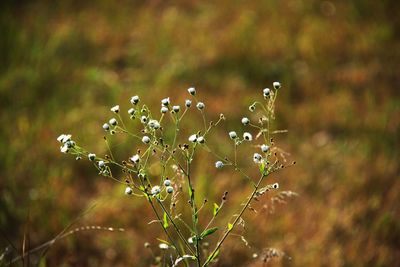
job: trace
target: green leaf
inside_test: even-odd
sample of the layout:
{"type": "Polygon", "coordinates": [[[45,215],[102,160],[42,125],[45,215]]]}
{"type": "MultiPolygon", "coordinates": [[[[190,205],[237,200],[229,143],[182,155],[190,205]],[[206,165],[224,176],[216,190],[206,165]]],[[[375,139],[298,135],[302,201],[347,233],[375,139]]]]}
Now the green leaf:
{"type": "Polygon", "coordinates": [[[200,238],[203,238],[207,236],[212,234],[218,230],[218,227],[213,227],[215,228],[211,228],[206,230],[201,233],[200,238]]]}
{"type": "Polygon", "coordinates": [[[265,164],[263,161],[259,166],[260,173],[263,174],[264,174],[265,170],[265,164]]]}
{"type": "Polygon", "coordinates": [[[233,228],[233,224],[229,223],[228,224],[228,231],[232,230],[233,228]]]}
{"type": "Polygon", "coordinates": [[[220,208],[218,204],[214,203],[213,214],[214,217],[217,215],[220,209],[220,208]]]}
{"type": "Polygon", "coordinates": [[[219,249],[212,255],[211,253],[210,255],[207,259],[206,263],[207,261],[207,263],[210,262],[214,261],[218,256],[219,254],[219,249]]]}
{"type": "Polygon", "coordinates": [[[169,225],[167,215],[164,211],[163,222],[163,226],[165,229],[169,227],[169,225]]]}

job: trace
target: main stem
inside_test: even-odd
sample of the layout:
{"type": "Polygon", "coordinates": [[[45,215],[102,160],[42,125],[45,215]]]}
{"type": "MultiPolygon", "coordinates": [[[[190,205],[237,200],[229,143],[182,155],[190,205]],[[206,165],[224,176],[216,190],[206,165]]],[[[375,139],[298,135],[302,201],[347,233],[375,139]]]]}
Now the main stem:
{"type": "Polygon", "coordinates": [[[219,249],[225,240],[238,222],[241,217],[250,204],[260,185],[263,179],[266,175],[262,175],[256,185],[252,192],[247,201],[242,209],[239,214],[234,221],[231,228],[227,230],[213,251],[210,255],[207,260],[202,266],[207,266],[207,265],[211,260],[219,249]]]}

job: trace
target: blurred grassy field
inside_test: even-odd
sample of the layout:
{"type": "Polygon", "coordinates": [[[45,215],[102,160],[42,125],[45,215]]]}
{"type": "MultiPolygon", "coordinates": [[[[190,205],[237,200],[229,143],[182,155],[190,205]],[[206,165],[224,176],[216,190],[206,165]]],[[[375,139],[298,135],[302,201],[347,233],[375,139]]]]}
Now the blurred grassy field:
{"type": "MultiPolygon", "coordinates": [[[[151,254],[143,248],[144,241],[152,242],[162,234],[156,225],[148,225],[144,217],[151,212],[143,201],[126,199],[121,186],[101,178],[87,161],[76,162],[72,157],[61,154],[55,138],[61,133],[68,132],[89,149],[100,153],[105,151],[101,125],[110,116],[109,107],[119,102],[124,109],[128,107],[127,99],[136,93],[158,110],[160,99],[168,96],[181,103],[187,95],[186,88],[194,85],[205,102],[211,118],[223,112],[228,119],[215,137],[223,137],[229,129],[240,129],[240,120],[251,100],[261,96],[261,89],[278,79],[284,85],[277,104],[277,127],[290,130],[287,134],[277,136],[276,142],[292,155],[297,164],[272,179],[280,181],[281,188],[299,193],[299,197],[277,207],[273,214],[263,212],[246,214],[248,238],[253,248],[274,247],[285,251],[293,260],[285,258],[269,264],[275,266],[400,266],[400,165],[399,161],[400,89],[400,7],[397,1],[226,1],[96,1],[96,4],[82,1],[5,1],[0,4],[0,204],[1,252],[8,245],[5,236],[21,250],[24,232],[28,232],[31,248],[51,239],[89,207],[97,205],[75,225],[100,225],[126,228],[126,233],[82,232],[60,241],[51,248],[46,257],[46,266],[150,266],[151,254]]],[[[212,157],[205,155],[196,170],[197,177],[216,181],[200,186],[213,197],[219,197],[226,188],[241,190],[241,182],[227,173],[214,171],[212,157]]],[[[232,237],[224,248],[219,266],[263,266],[260,262],[250,259],[253,251],[232,237]]],[[[116,149],[129,150],[123,143],[116,143],[116,149]]],[[[234,211],[229,204],[225,216],[234,211]]],[[[228,147],[221,147],[221,151],[229,151],[228,147]]]]}

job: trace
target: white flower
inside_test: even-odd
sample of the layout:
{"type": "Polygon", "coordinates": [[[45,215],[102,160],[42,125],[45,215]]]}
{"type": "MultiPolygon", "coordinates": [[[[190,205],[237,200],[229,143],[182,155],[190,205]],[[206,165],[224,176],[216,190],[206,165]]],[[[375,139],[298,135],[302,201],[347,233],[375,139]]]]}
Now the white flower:
{"type": "Polygon", "coordinates": [[[150,143],[150,138],[147,136],[143,136],[142,141],[142,142],[146,144],[150,143]]]}
{"type": "Polygon", "coordinates": [[[98,166],[99,168],[103,168],[105,166],[105,162],[101,160],[102,161],[98,161],[98,166]]]}
{"type": "Polygon", "coordinates": [[[69,134],[65,135],[67,134],[62,134],[57,138],[57,142],[58,141],[62,143],[65,143],[69,141],[70,141],[72,136],[69,134]]]}
{"type": "Polygon", "coordinates": [[[234,131],[230,131],[229,133],[229,137],[233,140],[237,138],[237,133],[234,131]]]}
{"type": "Polygon", "coordinates": [[[261,151],[265,153],[268,152],[269,148],[269,146],[264,144],[262,145],[261,146],[261,151]]]}
{"type": "Polygon", "coordinates": [[[165,179],[167,180],[164,180],[164,186],[170,186],[171,185],[171,181],[169,179],[165,179]]]}
{"type": "Polygon", "coordinates": [[[63,153],[68,153],[69,149],[69,148],[67,144],[64,144],[64,145],[60,147],[60,151],[63,153]]]}
{"type": "Polygon", "coordinates": [[[268,98],[270,95],[270,89],[269,88],[265,88],[264,90],[263,88],[263,92],[264,98],[268,98]]]}
{"type": "Polygon", "coordinates": [[[205,140],[203,136],[199,136],[197,139],[197,142],[201,144],[204,144],[205,142],[205,140]]]}
{"type": "Polygon", "coordinates": [[[159,186],[155,185],[157,186],[153,186],[151,190],[151,194],[154,195],[155,195],[159,194],[161,190],[159,186]]]}
{"type": "Polygon", "coordinates": [[[148,119],[147,118],[147,117],[143,115],[142,117],[141,115],[141,121],[143,124],[146,123],[148,119]]]}
{"type": "Polygon", "coordinates": [[[274,189],[278,189],[279,188],[279,184],[278,183],[274,183],[273,185],[272,183],[272,188],[274,189]]]}
{"type": "Polygon", "coordinates": [[[164,114],[164,113],[168,112],[168,108],[164,106],[162,106],[160,112],[164,114]]]}
{"type": "Polygon", "coordinates": [[[156,120],[150,120],[148,124],[149,127],[155,129],[159,129],[160,127],[160,125],[158,121],[156,120]]]}
{"type": "Polygon", "coordinates": [[[168,106],[170,103],[170,98],[168,97],[166,98],[165,98],[161,100],[162,106],[168,106]]]}
{"type": "Polygon", "coordinates": [[[187,90],[190,94],[194,96],[196,93],[196,91],[194,87],[189,87],[191,88],[187,88],[189,89],[187,90]]]}
{"type": "Polygon", "coordinates": [[[91,161],[94,161],[96,157],[97,156],[93,153],[89,153],[88,155],[88,159],[91,161]]]}
{"type": "Polygon", "coordinates": [[[216,162],[215,163],[215,167],[219,169],[223,167],[224,165],[222,161],[218,161],[216,162]]]}
{"type": "Polygon", "coordinates": [[[252,141],[252,135],[250,133],[246,132],[243,134],[243,136],[244,140],[248,141],[252,141]]]}
{"type": "Polygon", "coordinates": [[[138,163],[140,160],[140,156],[137,154],[135,155],[131,157],[130,156],[130,161],[134,163],[138,163]]]}
{"type": "Polygon", "coordinates": [[[260,154],[256,153],[254,153],[253,157],[253,161],[258,164],[261,163],[262,159],[262,156],[260,154]]]}
{"type": "Polygon", "coordinates": [[[250,121],[247,117],[243,117],[241,121],[243,123],[241,124],[247,125],[251,122],[250,121]]]}
{"type": "Polygon", "coordinates": [[[199,110],[203,110],[205,108],[205,104],[202,102],[198,102],[196,106],[199,110]]]}
{"type": "Polygon", "coordinates": [[[273,82],[273,86],[276,90],[281,88],[281,83],[279,82],[273,82]]]}
{"type": "Polygon", "coordinates": [[[169,194],[173,193],[174,190],[172,186],[167,186],[166,189],[167,193],[169,193],[169,194]]]}
{"type": "Polygon", "coordinates": [[[159,246],[160,249],[162,250],[166,250],[170,247],[168,245],[164,243],[160,243],[159,246]]]}
{"type": "Polygon", "coordinates": [[[176,105],[177,106],[173,106],[172,109],[174,112],[178,113],[180,110],[180,106],[176,105]]]}
{"type": "Polygon", "coordinates": [[[129,113],[132,117],[135,113],[135,109],[134,108],[130,108],[128,111],[128,115],[129,113]]]}
{"type": "Polygon", "coordinates": [[[117,106],[112,107],[110,110],[115,113],[118,113],[120,109],[119,105],[115,105],[117,106]]]}
{"type": "Polygon", "coordinates": [[[188,243],[191,244],[193,244],[193,237],[189,237],[188,239],[188,243]]]}
{"type": "Polygon", "coordinates": [[[197,134],[192,134],[188,139],[189,141],[195,143],[197,140],[197,134]]]}
{"type": "Polygon", "coordinates": [[[115,118],[111,118],[109,121],[110,124],[114,126],[116,126],[118,123],[116,119],[115,118]]]}
{"type": "Polygon", "coordinates": [[[102,127],[105,131],[107,131],[111,128],[110,127],[108,123],[104,123],[102,127]]]}
{"type": "Polygon", "coordinates": [[[125,188],[125,194],[127,195],[131,195],[133,192],[132,188],[128,186],[128,187],[125,188]]]}
{"type": "Polygon", "coordinates": [[[189,106],[190,108],[192,104],[191,100],[185,100],[185,106],[189,108],[189,106]]]}
{"type": "Polygon", "coordinates": [[[133,96],[130,101],[133,105],[136,105],[140,100],[139,96],[135,95],[137,96],[133,96]]]}

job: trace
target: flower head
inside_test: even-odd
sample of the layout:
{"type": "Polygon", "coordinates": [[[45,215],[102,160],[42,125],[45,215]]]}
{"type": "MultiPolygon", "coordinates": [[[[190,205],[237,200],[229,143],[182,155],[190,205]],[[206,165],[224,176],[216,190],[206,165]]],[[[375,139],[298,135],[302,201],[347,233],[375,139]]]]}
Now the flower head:
{"type": "Polygon", "coordinates": [[[196,93],[196,91],[194,87],[192,87],[188,88],[189,95],[190,94],[194,96],[196,93]]]}
{"type": "Polygon", "coordinates": [[[237,138],[237,133],[234,131],[230,131],[229,134],[230,139],[234,140],[235,139],[237,138]]]}
{"type": "Polygon", "coordinates": [[[125,194],[127,195],[131,195],[133,192],[132,188],[128,186],[128,187],[125,188],[125,194]]]}
{"type": "Polygon", "coordinates": [[[147,123],[148,119],[147,117],[143,115],[142,117],[141,115],[141,121],[143,124],[147,123]]]}
{"type": "Polygon", "coordinates": [[[142,141],[142,142],[146,144],[150,143],[151,140],[150,139],[148,136],[143,136],[142,141]]]}
{"type": "Polygon", "coordinates": [[[247,125],[251,122],[250,121],[247,117],[243,117],[241,121],[243,123],[241,124],[247,125]]]}
{"type": "Polygon", "coordinates": [[[187,99],[186,101],[185,99],[185,106],[189,108],[190,106],[191,108],[192,102],[192,101],[187,99]]]}
{"type": "Polygon", "coordinates": [[[204,144],[205,142],[205,138],[203,136],[199,136],[197,139],[197,142],[201,144],[204,144]]]}
{"type": "Polygon", "coordinates": [[[168,106],[170,103],[170,98],[168,97],[161,100],[162,107],[163,106],[168,106]]]}
{"type": "Polygon", "coordinates": [[[269,88],[265,88],[264,90],[263,88],[263,94],[264,98],[266,98],[267,99],[270,95],[270,89],[269,88]]]}
{"type": "Polygon", "coordinates": [[[115,105],[117,106],[112,107],[110,110],[115,113],[118,113],[120,109],[119,105],[115,105]]]}
{"type": "Polygon", "coordinates": [[[167,180],[164,180],[164,186],[170,186],[171,185],[171,181],[169,179],[165,179],[167,180]]]}
{"type": "Polygon", "coordinates": [[[130,161],[137,164],[140,160],[140,156],[137,154],[129,158],[130,161]]]}
{"type": "Polygon", "coordinates": [[[105,162],[101,160],[99,161],[98,162],[98,167],[101,168],[105,167],[105,162]]]}
{"type": "Polygon", "coordinates": [[[137,96],[133,96],[130,101],[133,105],[134,105],[138,104],[140,100],[139,96],[135,95],[137,96]]]}
{"type": "Polygon", "coordinates": [[[155,185],[157,186],[153,186],[151,190],[151,194],[154,195],[155,195],[159,194],[161,190],[159,186],[155,185]]]}
{"type": "Polygon", "coordinates": [[[216,162],[215,163],[215,167],[219,169],[223,167],[224,165],[222,161],[218,161],[216,162]]]}
{"type": "Polygon", "coordinates": [[[155,129],[159,129],[160,127],[160,123],[156,120],[150,120],[148,124],[149,127],[155,129]]]}
{"type": "Polygon", "coordinates": [[[205,108],[205,104],[202,102],[198,102],[196,106],[199,110],[203,110],[205,108]]]}
{"type": "Polygon", "coordinates": [[[245,132],[243,135],[244,140],[248,141],[252,141],[252,136],[249,132],[245,132]]]}
{"type": "Polygon", "coordinates": [[[62,134],[57,138],[57,142],[58,141],[62,143],[67,143],[65,142],[70,141],[72,136],[69,134],[62,134]]]}
{"type": "Polygon", "coordinates": [[[180,106],[176,105],[177,106],[173,106],[172,109],[175,113],[178,113],[180,110],[180,106]]]}
{"type": "Polygon", "coordinates": [[[254,153],[253,157],[253,161],[258,164],[261,163],[262,159],[262,156],[260,154],[256,153],[254,153]]]}
{"type": "Polygon", "coordinates": [[[132,115],[131,116],[135,115],[135,109],[134,108],[130,108],[128,111],[128,114],[132,115]]]}
{"type": "Polygon", "coordinates": [[[281,83],[279,82],[273,82],[273,87],[277,90],[281,88],[281,83]]]}
{"type": "Polygon", "coordinates": [[[108,123],[104,123],[102,127],[105,131],[108,131],[110,129],[110,125],[108,123]]]}
{"type": "Polygon", "coordinates": [[[194,143],[197,142],[197,136],[198,138],[197,134],[192,134],[188,139],[189,141],[194,143]]]}
{"type": "Polygon", "coordinates": [[[162,106],[160,112],[164,114],[168,112],[168,108],[164,106],[162,106]]]}
{"type": "Polygon", "coordinates": [[[109,121],[109,125],[110,124],[114,126],[116,126],[118,123],[116,119],[115,118],[111,118],[109,121]]]}
{"type": "Polygon", "coordinates": [[[88,156],[88,158],[90,161],[94,161],[96,157],[96,154],[92,153],[89,153],[88,156]]]}
{"type": "Polygon", "coordinates": [[[252,112],[254,112],[256,107],[255,108],[255,104],[253,104],[249,106],[249,110],[252,112]]]}
{"type": "Polygon", "coordinates": [[[167,193],[169,193],[169,194],[173,193],[174,190],[172,186],[167,186],[166,189],[167,193]]]}
{"type": "Polygon", "coordinates": [[[166,250],[170,247],[168,245],[164,243],[160,243],[159,246],[160,249],[162,250],[166,250]]]}
{"type": "Polygon", "coordinates": [[[268,152],[269,148],[269,146],[264,144],[262,145],[261,146],[261,151],[265,153],[268,152]]]}

